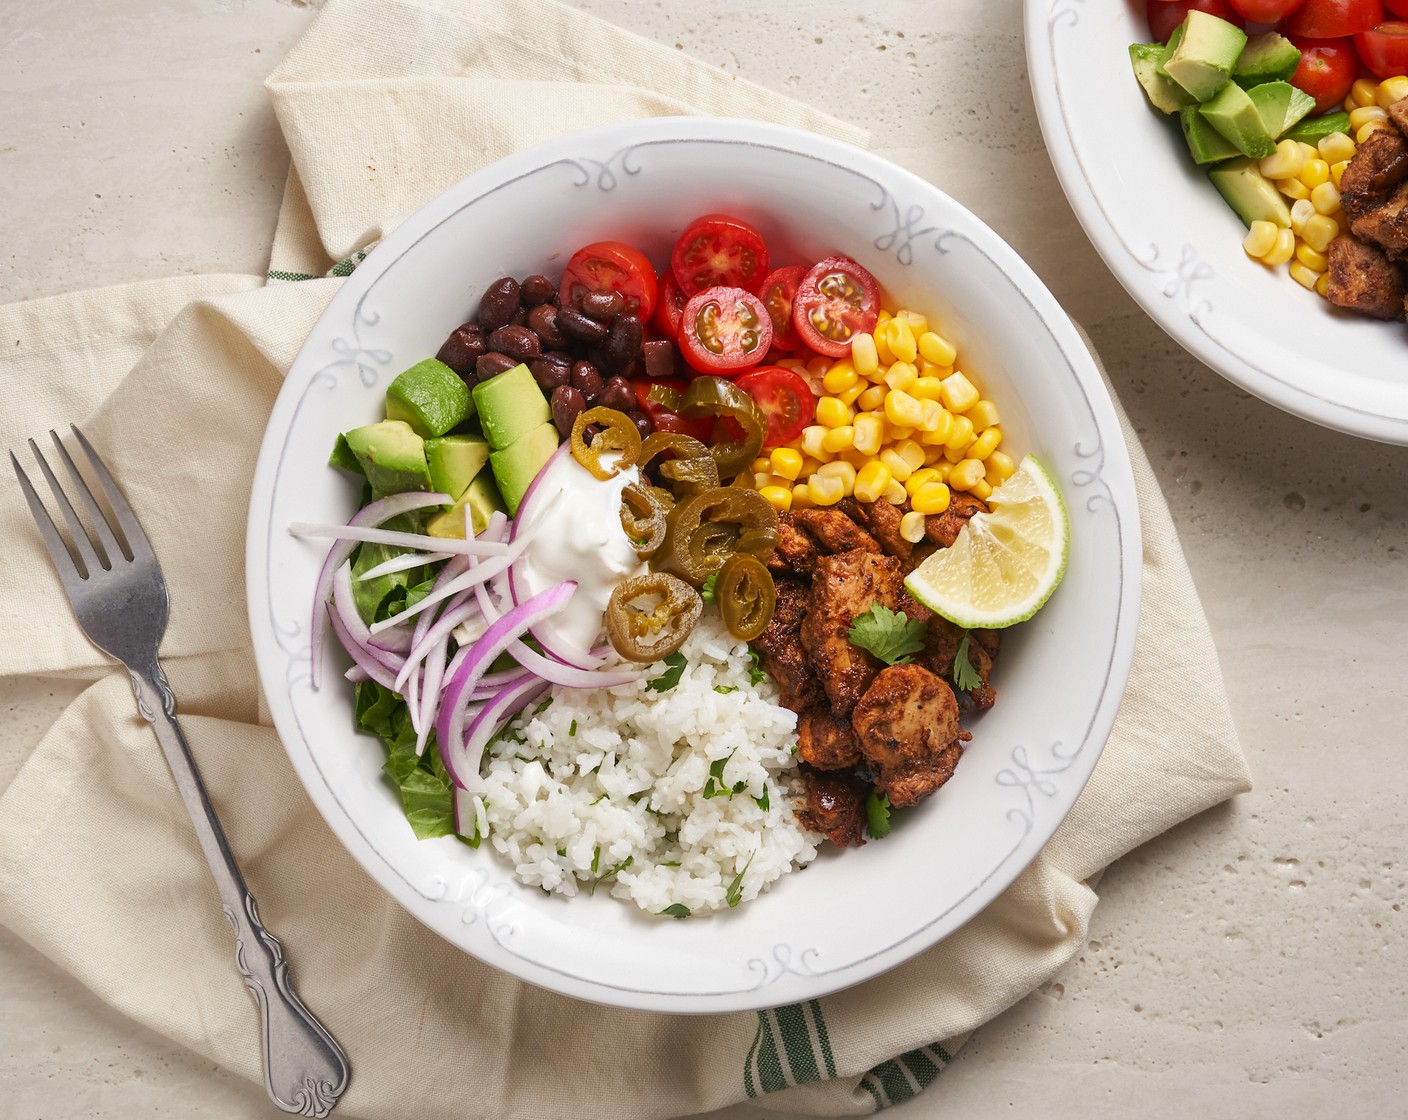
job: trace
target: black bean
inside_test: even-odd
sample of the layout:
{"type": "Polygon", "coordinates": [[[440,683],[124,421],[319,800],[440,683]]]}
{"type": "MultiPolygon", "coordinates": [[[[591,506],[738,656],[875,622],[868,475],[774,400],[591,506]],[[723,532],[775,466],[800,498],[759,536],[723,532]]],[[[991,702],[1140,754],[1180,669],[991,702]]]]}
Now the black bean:
{"type": "Polygon", "coordinates": [[[604,384],[602,376],[596,366],[586,361],[577,361],[572,366],[570,380],[572,387],[580,391],[589,402],[595,402],[601,394],[604,384]]]}
{"type": "Polygon", "coordinates": [[[510,325],[496,329],[488,337],[489,349],[503,353],[521,362],[525,362],[541,354],[541,346],[538,336],[527,327],[510,325]]]}
{"type": "Polygon", "coordinates": [[[526,326],[535,333],[544,348],[559,348],[567,344],[567,337],[558,324],[558,309],[550,304],[544,303],[532,308],[527,317],[526,326]]]}
{"type": "Polygon", "coordinates": [[[517,360],[503,353],[492,351],[478,357],[476,364],[476,376],[479,381],[486,381],[520,364],[517,360]]]}
{"type": "Polygon", "coordinates": [[[563,439],[570,437],[576,418],[588,405],[582,393],[573,387],[564,385],[553,390],[550,402],[553,421],[563,439]]]}
{"type": "Polygon", "coordinates": [[[509,324],[520,307],[520,290],[517,281],[510,277],[503,277],[491,284],[481,299],[478,318],[481,326],[490,331],[509,324]]]}
{"type": "Polygon", "coordinates": [[[603,407],[629,412],[635,408],[636,404],[635,394],[629,382],[624,377],[614,376],[605,380],[598,402],[603,407]]]}
{"type": "Polygon", "coordinates": [[[642,436],[643,437],[650,435],[654,431],[654,427],[647,414],[637,411],[631,411],[628,414],[642,436]]]}
{"type": "Polygon", "coordinates": [[[558,309],[557,322],[560,328],[568,335],[583,341],[596,342],[603,341],[610,332],[607,324],[594,319],[571,307],[562,307],[558,309]]]}
{"type": "Polygon", "coordinates": [[[667,340],[651,340],[641,345],[644,364],[645,376],[654,379],[672,378],[675,372],[675,351],[674,344],[667,340]]]}
{"type": "Polygon", "coordinates": [[[488,350],[483,328],[475,323],[466,323],[454,329],[436,354],[437,359],[466,379],[474,377],[476,359],[488,350]]]}
{"type": "Polygon", "coordinates": [[[528,365],[539,387],[546,393],[550,393],[557,388],[569,384],[571,367],[570,361],[560,361],[552,357],[545,356],[532,360],[528,365]]]}
{"type": "Polygon", "coordinates": [[[545,276],[541,274],[534,274],[525,278],[520,285],[520,291],[522,302],[531,308],[548,303],[556,293],[556,286],[545,276]]]}
{"type": "Polygon", "coordinates": [[[593,318],[605,321],[613,318],[621,313],[625,305],[624,297],[618,292],[610,290],[600,291],[587,290],[575,299],[581,311],[593,318]]]}
{"type": "Polygon", "coordinates": [[[604,357],[607,368],[616,371],[624,369],[639,353],[642,345],[643,331],[640,319],[634,315],[622,314],[613,319],[604,348],[604,357]]]}

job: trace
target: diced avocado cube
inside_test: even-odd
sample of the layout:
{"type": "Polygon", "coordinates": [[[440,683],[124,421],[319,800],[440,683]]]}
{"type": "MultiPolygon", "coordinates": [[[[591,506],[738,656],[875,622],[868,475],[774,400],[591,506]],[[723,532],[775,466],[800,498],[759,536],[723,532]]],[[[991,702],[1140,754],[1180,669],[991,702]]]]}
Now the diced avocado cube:
{"type": "Polygon", "coordinates": [[[1288,229],[1291,223],[1290,211],[1283,197],[1274,184],[1259,169],[1257,160],[1246,156],[1226,161],[1209,169],[1208,176],[1227,202],[1248,227],[1255,220],[1265,220],[1288,229]]]}
{"type": "Polygon", "coordinates": [[[464,381],[444,363],[432,358],[421,361],[396,377],[386,391],[386,414],[388,419],[405,421],[423,438],[442,436],[465,421],[472,413],[471,393],[464,381]]]}
{"type": "Polygon", "coordinates": [[[1157,71],[1163,55],[1165,45],[1157,43],[1144,44],[1131,44],[1129,48],[1130,59],[1135,75],[1151,104],[1160,111],[1167,114],[1175,112],[1186,105],[1194,103],[1194,99],[1173,81],[1157,71]]]}
{"type": "Polygon", "coordinates": [[[1256,106],[1264,126],[1273,139],[1278,138],[1314,108],[1316,103],[1314,98],[1284,81],[1271,81],[1254,86],[1248,91],[1248,95],[1256,106]]]}
{"type": "Polygon", "coordinates": [[[1276,32],[1266,32],[1249,38],[1238,59],[1232,73],[1233,80],[1247,89],[1266,82],[1289,80],[1299,65],[1301,52],[1288,38],[1276,32]]]}
{"type": "Polygon", "coordinates": [[[516,515],[518,507],[527,488],[558,447],[558,435],[556,427],[550,422],[543,422],[529,430],[508,446],[491,452],[490,461],[492,472],[510,516],[516,515]]]}
{"type": "Polygon", "coordinates": [[[356,458],[375,493],[382,495],[407,491],[426,491],[431,488],[424,441],[405,421],[386,420],[349,431],[345,435],[347,445],[356,458]]]}
{"type": "Polygon", "coordinates": [[[425,450],[432,490],[449,494],[452,499],[458,499],[488,461],[489,447],[484,438],[466,434],[446,436],[425,440],[425,450]]]}
{"type": "Polygon", "coordinates": [[[1276,149],[1276,139],[1265,127],[1257,105],[1247,91],[1233,83],[1227,83],[1216,95],[1203,104],[1200,111],[1206,120],[1244,155],[1260,158],[1272,154],[1276,149]]]}
{"type": "Polygon", "coordinates": [[[339,434],[336,439],[333,450],[329,458],[329,465],[359,475],[364,475],[363,468],[348,444],[346,434],[339,434]]]}
{"type": "Polygon", "coordinates": [[[1179,110],[1180,123],[1186,141],[1196,163],[1201,166],[1241,155],[1240,151],[1204,118],[1197,104],[1179,110]]]}
{"type": "Polygon", "coordinates": [[[476,385],[471,393],[478,412],[482,429],[492,449],[504,449],[516,442],[527,432],[550,420],[551,414],[548,402],[526,365],[521,364],[476,385]]]}
{"type": "Polygon", "coordinates": [[[481,471],[470,483],[453,506],[441,512],[427,522],[426,531],[429,536],[464,539],[464,516],[467,508],[470,512],[472,530],[477,534],[483,531],[491,514],[496,511],[505,511],[505,505],[495,485],[491,472],[481,471]]]}
{"type": "Polygon", "coordinates": [[[1227,21],[1195,9],[1189,11],[1180,27],[1182,33],[1169,57],[1161,65],[1160,70],[1200,102],[1206,102],[1225,86],[1247,41],[1246,33],[1227,21]]]}
{"type": "Polygon", "coordinates": [[[1318,116],[1305,118],[1291,127],[1284,133],[1283,137],[1314,144],[1324,137],[1337,132],[1349,133],[1351,129],[1349,114],[1341,109],[1318,116]]]}

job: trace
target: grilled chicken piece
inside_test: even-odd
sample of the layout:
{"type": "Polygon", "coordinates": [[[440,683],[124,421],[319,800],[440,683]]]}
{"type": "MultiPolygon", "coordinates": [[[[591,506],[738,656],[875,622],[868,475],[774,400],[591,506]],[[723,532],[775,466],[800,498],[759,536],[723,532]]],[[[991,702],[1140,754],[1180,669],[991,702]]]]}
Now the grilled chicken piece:
{"type": "Polygon", "coordinates": [[[998,694],[989,682],[999,640],[997,630],[970,630],[969,660],[978,673],[982,683],[978,688],[965,692],[958,690],[954,678],[954,667],[964,630],[920,604],[909,595],[907,591],[901,591],[899,608],[909,619],[926,623],[924,649],[913,658],[913,664],[922,665],[954,687],[961,706],[969,704],[980,712],[992,708],[998,694]]]}
{"type": "Polygon", "coordinates": [[[860,745],[849,720],[835,717],[828,705],[824,703],[801,712],[798,724],[798,758],[820,770],[835,770],[853,767],[861,762],[860,745]]]}
{"type": "Polygon", "coordinates": [[[794,523],[794,515],[789,512],[778,514],[778,541],[774,552],[767,562],[767,566],[775,573],[793,574],[809,580],[814,576],[818,550],[814,540],[794,523]]]}
{"type": "Polygon", "coordinates": [[[1408,138],[1408,98],[1403,98],[1389,106],[1387,110],[1390,119],[1404,135],[1408,138]]]}
{"type": "Polygon", "coordinates": [[[1341,206],[1351,219],[1361,218],[1385,202],[1393,190],[1408,172],[1408,141],[1394,129],[1377,129],[1362,143],[1345,168],[1341,180],[1341,206]]]}
{"type": "Polygon", "coordinates": [[[857,549],[876,552],[881,552],[880,544],[841,509],[802,509],[793,514],[793,522],[815,539],[824,553],[839,553],[857,549]]]}
{"type": "Polygon", "coordinates": [[[906,561],[907,569],[915,546],[900,534],[900,522],[908,507],[895,505],[883,500],[866,503],[859,502],[853,498],[843,498],[835,508],[844,512],[867,531],[876,541],[882,551],[906,561]]]}
{"type": "MultiPolygon", "coordinates": [[[[1332,304],[1386,320],[1403,318],[1405,311],[1405,285],[1400,272],[1378,247],[1360,242],[1351,236],[1342,235],[1335,238],[1329,245],[1329,281],[1327,295],[1332,304]]],[[[1385,130],[1377,130],[1371,137],[1381,135],[1385,130]]]]}
{"type": "Polygon", "coordinates": [[[949,507],[943,513],[928,515],[925,519],[925,532],[927,539],[943,547],[951,547],[962,529],[973,515],[979,512],[989,512],[990,508],[983,500],[961,491],[953,491],[949,507]]]}
{"type": "MultiPolygon", "coordinates": [[[[1408,256],[1408,181],[1403,181],[1385,203],[1351,223],[1351,232],[1362,241],[1371,241],[1382,247],[1390,258],[1401,259],[1408,256]]],[[[1406,178],[1408,176],[1408,150],[1405,150],[1403,165],[1406,178]]]]}
{"type": "Polygon", "coordinates": [[[864,821],[863,803],[867,792],[865,787],[848,773],[825,773],[805,767],[801,769],[807,805],[796,814],[803,826],[826,835],[837,847],[859,846],[865,843],[862,833],[864,821]]]}
{"type": "Polygon", "coordinates": [[[807,610],[810,594],[806,586],[793,579],[780,578],[775,581],[777,600],[773,615],[764,631],[752,643],[759,654],[762,666],[779,685],[781,705],[799,713],[824,701],[824,693],[803,650],[799,629],[807,610]]]}
{"type": "Polygon", "coordinates": [[[911,806],[943,785],[952,775],[962,753],[962,744],[972,737],[960,727],[958,704],[951,688],[935,674],[919,665],[901,664],[885,668],[855,706],[852,720],[865,758],[875,773],[875,787],[887,796],[892,806],[911,806]]]}
{"type": "Polygon", "coordinates": [[[878,603],[895,610],[903,583],[898,559],[875,552],[854,550],[819,558],[807,613],[800,630],[802,643],[838,718],[847,716],[880,668],[872,656],[849,641],[849,631],[854,619],[878,603]]]}

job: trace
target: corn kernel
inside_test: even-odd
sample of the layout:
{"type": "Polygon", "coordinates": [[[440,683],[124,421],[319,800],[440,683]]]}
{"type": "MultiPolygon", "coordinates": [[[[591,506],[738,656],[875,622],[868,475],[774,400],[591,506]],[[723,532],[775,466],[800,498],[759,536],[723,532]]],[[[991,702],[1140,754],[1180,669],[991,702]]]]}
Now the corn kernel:
{"type": "Polygon", "coordinates": [[[900,524],[900,534],[903,539],[911,543],[916,544],[924,540],[926,531],[925,515],[919,511],[911,510],[902,516],[900,524]]]}
{"type": "Polygon", "coordinates": [[[911,363],[901,360],[891,364],[885,374],[884,382],[891,390],[909,390],[918,380],[918,373],[916,369],[911,363]]]}
{"type": "Polygon", "coordinates": [[[837,460],[823,465],[814,476],[826,479],[838,479],[842,483],[844,495],[851,495],[857,475],[857,469],[850,463],[844,460],[837,460]]]}
{"type": "Polygon", "coordinates": [[[1319,158],[1318,149],[1313,145],[1302,140],[1296,141],[1307,161],[1319,158]]]}
{"type": "Polygon", "coordinates": [[[1315,292],[1323,298],[1328,298],[1329,278],[1328,272],[1320,276],[1317,280],[1314,288],[1315,292]]]}
{"type": "Polygon", "coordinates": [[[807,509],[814,508],[816,504],[812,499],[809,484],[805,483],[800,483],[792,487],[791,494],[792,500],[791,509],[807,509]]]}
{"type": "Polygon", "coordinates": [[[1331,217],[1318,213],[1307,221],[1303,235],[1305,242],[1318,252],[1325,252],[1333,239],[1339,235],[1340,229],[1338,222],[1331,217]]]}
{"type": "Polygon", "coordinates": [[[1318,146],[1318,151],[1321,158],[1331,165],[1352,158],[1356,150],[1356,146],[1353,141],[1345,132],[1334,132],[1320,139],[1318,146]]]}
{"type": "Polygon", "coordinates": [[[882,417],[872,412],[857,415],[853,425],[853,445],[856,450],[873,456],[878,453],[883,440],[884,430],[884,422],[882,417]]]}
{"type": "Polygon", "coordinates": [[[858,472],[864,465],[872,460],[872,456],[858,451],[853,446],[843,450],[836,455],[838,459],[850,464],[858,472]]]}
{"type": "Polygon", "coordinates": [[[1337,188],[1341,188],[1343,174],[1349,164],[1350,160],[1342,160],[1331,165],[1331,180],[1337,188]]]}
{"type": "Polygon", "coordinates": [[[872,335],[874,339],[879,365],[886,368],[896,360],[894,355],[890,349],[885,337],[885,321],[881,320],[877,325],[872,335]]]}
{"type": "Polygon", "coordinates": [[[910,496],[914,495],[920,487],[929,482],[943,481],[939,471],[930,465],[915,471],[905,483],[905,489],[910,496]]]}
{"type": "Polygon", "coordinates": [[[822,448],[834,455],[854,446],[854,428],[850,425],[843,425],[829,430],[822,440],[822,448]]]}
{"type": "Polygon", "coordinates": [[[1004,480],[993,467],[990,456],[985,462],[985,470],[984,477],[988,486],[995,488],[1001,485],[1004,480]]]}
{"type": "Polygon", "coordinates": [[[915,436],[917,429],[912,427],[895,425],[887,422],[886,433],[886,439],[893,443],[909,439],[915,436]]]}
{"type": "Polygon", "coordinates": [[[801,470],[798,478],[805,479],[816,472],[823,464],[823,460],[808,455],[804,460],[801,470]]]}
{"type": "Polygon", "coordinates": [[[994,488],[984,479],[980,479],[970,488],[969,493],[985,501],[990,498],[994,488]]]}
{"type": "Polygon", "coordinates": [[[916,340],[929,329],[927,319],[923,314],[907,309],[901,309],[895,313],[895,318],[903,320],[910,328],[916,340]]]}
{"type": "Polygon", "coordinates": [[[834,397],[823,397],[816,402],[816,413],[815,417],[818,423],[828,428],[835,428],[850,424],[854,417],[854,411],[843,402],[834,397]]]}
{"type": "Polygon", "coordinates": [[[944,450],[942,446],[934,446],[927,444],[922,445],[925,447],[925,467],[937,468],[946,463],[943,457],[944,450]]]}
{"type": "Polygon", "coordinates": [[[973,458],[966,458],[955,464],[950,473],[948,481],[949,486],[958,489],[968,491],[979,481],[984,481],[985,467],[981,460],[973,458]]]}
{"type": "Polygon", "coordinates": [[[1354,108],[1377,104],[1378,84],[1367,78],[1360,78],[1353,83],[1347,100],[1353,103],[1350,110],[1352,112],[1354,108]]]}
{"type": "Polygon", "coordinates": [[[1314,249],[1306,243],[1301,243],[1296,250],[1296,259],[1317,274],[1328,270],[1328,259],[1327,255],[1314,249]]]}
{"type": "Polygon", "coordinates": [[[1408,76],[1398,75],[1389,78],[1380,83],[1376,92],[1376,104],[1385,109],[1408,96],[1408,76]]]}
{"type": "Polygon", "coordinates": [[[882,500],[894,505],[901,505],[907,500],[908,496],[902,484],[892,479],[887,485],[881,496],[882,500]]]}
{"type": "MultiPolygon", "coordinates": [[[[1291,228],[1298,236],[1302,235],[1306,221],[1316,212],[1313,202],[1308,198],[1295,201],[1290,209],[1291,219],[1291,228]]],[[[1260,221],[1261,226],[1271,226],[1273,233],[1273,239],[1261,253],[1254,253],[1248,248],[1249,255],[1260,257],[1274,245],[1274,233],[1276,229],[1275,223],[1260,221]]],[[[1247,242],[1244,238],[1244,248],[1247,242]]],[[[1254,221],[1253,225],[1259,224],[1254,221]]]]}
{"type": "Polygon", "coordinates": [[[935,376],[919,376],[912,385],[905,388],[912,395],[922,400],[940,400],[942,393],[942,379],[935,376]]]}
{"type": "Polygon", "coordinates": [[[1355,135],[1356,143],[1363,144],[1376,131],[1380,129],[1392,127],[1385,121],[1371,120],[1356,130],[1355,135]]]}
{"type": "Polygon", "coordinates": [[[769,485],[773,476],[767,471],[753,472],[753,488],[760,490],[769,485]]]}
{"type": "Polygon", "coordinates": [[[932,431],[925,429],[920,436],[920,443],[926,446],[941,446],[946,443],[952,433],[954,421],[954,417],[948,410],[940,408],[938,420],[932,431]]]}
{"type": "Polygon", "coordinates": [[[981,399],[972,407],[965,414],[973,424],[975,431],[980,432],[990,427],[1000,423],[1000,415],[996,403],[986,399],[981,399]]]}
{"type": "Polygon", "coordinates": [[[972,443],[974,434],[972,422],[965,416],[960,415],[954,418],[953,428],[948,439],[945,443],[945,447],[952,450],[963,451],[972,443]]]}
{"type": "Polygon", "coordinates": [[[886,347],[896,360],[907,363],[913,362],[918,356],[917,343],[913,332],[908,322],[901,318],[891,318],[884,326],[882,336],[886,347]]]}
{"type": "Polygon", "coordinates": [[[909,465],[908,461],[893,448],[886,448],[879,454],[879,461],[889,470],[893,480],[902,484],[910,477],[914,468],[909,465]]]}
{"type": "Polygon", "coordinates": [[[882,308],[879,311],[877,315],[877,327],[881,326],[893,317],[892,313],[882,308]]]}
{"type": "Polygon", "coordinates": [[[988,468],[996,473],[1001,480],[1006,480],[1016,472],[1017,464],[1007,453],[999,450],[991,453],[986,460],[988,468]]]}
{"type": "Polygon", "coordinates": [[[1292,179],[1301,172],[1306,162],[1305,154],[1298,143],[1293,140],[1287,139],[1279,142],[1275,153],[1260,160],[1258,167],[1264,176],[1275,180],[1292,179]]]}
{"type": "Polygon", "coordinates": [[[1270,252],[1261,258],[1262,263],[1270,267],[1277,267],[1289,261],[1294,255],[1296,244],[1296,238],[1294,232],[1288,228],[1279,230],[1276,246],[1270,252]]]}
{"type": "Polygon", "coordinates": [[[952,412],[965,412],[976,404],[981,398],[980,393],[970,380],[961,372],[956,372],[942,382],[943,388],[943,403],[952,412]]]}
{"type": "Polygon", "coordinates": [[[853,489],[854,496],[860,501],[870,503],[879,499],[892,478],[890,470],[883,462],[872,460],[858,470],[853,489]]]}
{"type": "Polygon", "coordinates": [[[854,406],[859,397],[869,386],[865,381],[858,380],[856,384],[838,394],[838,399],[849,407],[854,406]]]}
{"type": "Polygon", "coordinates": [[[882,385],[872,385],[859,396],[854,404],[862,411],[872,412],[880,410],[883,406],[887,395],[887,388],[882,385]]]}
{"type": "MultiPolygon", "coordinates": [[[[1274,249],[1280,229],[1273,223],[1265,220],[1253,220],[1243,241],[1243,248],[1249,256],[1259,259],[1265,256],[1274,249]]],[[[1295,221],[1293,208],[1293,222],[1295,221]]]]}
{"type": "Polygon", "coordinates": [[[772,473],[793,481],[799,476],[803,460],[802,456],[797,450],[786,447],[780,447],[773,450],[769,457],[769,468],[772,473]]]}
{"type": "MultiPolygon", "coordinates": [[[[824,461],[823,456],[829,458],[829,454],[824,451],[822,444],[825,435],[829,429],[819,424],[805,427],[802,434],[803,449],[808,456],[824,461]]],[[[809,473],[804,470],[803,474],[809,473]]]]}
{"type": "Polygon", "coordinates": [[[1367,123],[1374,122],[1383,122],[1387,120],[1387,111],[1375,103],[1362,105],[1349,113],[1349,122],[1352,129],[1357,130],[1367,123]]]}
{"type": "Polygon", "coordinates": [[[808,360],[805,367],[808,374],[815,379],[821,379],[830,368],[834,360],[820,355],[816,355],[808,360]]]}
{"type": "Polygon", "coordinates": [[[919,428],[921,432],[935,432],[943,422],[943,417],[949,414],[937,400],[924,399],[920,401],[922,414],[919,428]]]}
{"type": "Polygon", "coordinates": [[[921,357],[919,368],[921,378],[928,377],[933,377],[941,380],[954,372],[952,364],[940,365],[926,360],[921,357]]]}
{"type": "Polygon", "coordinates": [[[759,489],[759,494],[779,512],[786,512],[791,508],[793,497],[791,490],[783,486],[766,486],[759,489]]]}
{"type": "Polygon", "coordinates": [[[1002,430],[995,426],[986,429],[976,438],[968,450],[969,456],[974,459],[985,460],[995,451],[1002,438],[1002,430]]]}
{"type": "Polygon", "coordinates": [[[1274,179],[1274,184],[1281,194],[1293,200],[1309,198],[1309,189],[1296,178],[1274,179]]]}
{"type": "Polygon", "coordinates": [[[822,384],[827,393],[837,395],[855,385],[859,380],[859,376],[851,362],[843,358],[836,361],[823,377],[822,384]]]}
{"type": "Polygon", "coordinates": [[[1310,201],[1318,213],[1329,215],[1334,213],[1340,209],[1341,203],[1340,191],[1334,183],[1328,181],[1317,186],[1312,190],[1310,201]]]}
{"type": "Polygon", "coordinates": [[[1311,270],[1300,261],[1296,260],[1291,262],[1289,269],[1290,277],[1308,290],[1313,290],[1320,274],[1311,270]]]}
{"type": "Polygon", "coordinates": [[[922,406],[918,400],[902,390],[897,389],[888,393],[885,398],[884,409],[887,420],[895,426],[914,428],[919,426],[923,418],[922,406]]]}
{"type": "Polygon", "coordinates": [[[919,352],[925,360],[939,366],[951,366],[956,359],[957,353],[956,348],[947,340],[933,331],[927,331],[920,334],[917,343],[919,352]]]}
{"type": "Polygon", "coordinates": [[[1328,163],[1318,157],[1308,160],[1297,178],[1305,186],[1313,191],[1318,186],[1328,181],[1330,175],[1328,163]]]}
{"type": "Polygon", "coordinates": [[[814,475],[809,481],[807,486],[810,499],[818,506],[824,507],[834,505],[845,496],[843,481],[839,478],[814,475]]]}
{"type": "Polygon", "coordinates": [[[873,336],[867,333],[861,333],[854,336],[851,344],[853,368],[861,376],[868,376],[876,371],[878,367],[878,355],[873,336]]]}
{"type": "Polygon", "coordinates": [[[945,445],[943,449],[943,454],[946,461],[951,465],[955,465],[967,457],[967,452],[966,447],[962,446],[945,445]]]}
{"type": "Polygon", "coordinates": [[[754,473],[763,472],[769,472],[771,465],[770,458],[766,456],[754,459],[750,468],[754,473]]]}
{"type": "Polygon", "coordinates": [[[894,444],[893,448],[909,466],[912,472],[921,469],[924,465],[925,452],[923,447],[911,438],[904,438],[894,444]]]}
{"type": "Polygon", "coordinates": [[[930,515],[942,513],[949,507],[951,496],[949,485],[941,482],[930,482],[920,487],[910,499],[912,510],[922,515],[930,515]]]}
{"type": "Polygon", "coordinates": [[[938,481],[947,482],[952,466],[947,460],[942,458],[931,466],[938,471],[938,481]]]}

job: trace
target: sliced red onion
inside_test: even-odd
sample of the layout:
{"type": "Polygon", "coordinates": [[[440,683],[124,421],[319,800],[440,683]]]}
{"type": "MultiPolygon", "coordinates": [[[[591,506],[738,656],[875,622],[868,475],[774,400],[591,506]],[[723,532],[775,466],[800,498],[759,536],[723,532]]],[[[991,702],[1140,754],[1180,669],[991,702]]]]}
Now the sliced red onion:
{"type": "Polygon", "coordinates": [[[481,838],[487,836],[488,822],[483,798],[457,786],[453,791],[453,807],[455,832],[461,836],[471,838],[477,834],[481,838]]]}
{"type": "MultiPolygon", "coordinates": [[[[322,655],[329,615],[323,608],[332,590],[333,579],[337,569],[348,559],[357,542],[341,540],[333,545],[324,561],[315,585],[313,613],[310,626],[311,652],[310,686],[316,690],[320,685],[322,655]]],[[[400,514],[429,506],[446,504],[450,500],[448,494],[408,492],[389,496],[368,504],[356,513],[348,522],[349,526],[378,525],[400,514]]]]}
{"type": "Polygon", "coordinates": [[[395,615],[373,624],[370,629],[373,634],[396,625],[477,584],[488,580],[506,569],[528,544],[525,539],[521,544],[516,542],[507,546],[508,550],[505,554],[495,556],[481,562],[466,572],[431,593],[414,605],[395,615]]]}
{"type": "MultiPolygon", "coordinates": [[[[437,643],[443,642],[454,629],[478,613],[481,609],[479,603],[467,601],[470,591],[461,593],[467,598],[461,602],[459,595],[453,599],[432,625],[427,626],[424,633],[417,632],[417,639],[398,675],[398,682],[406,679],[419,663],[426,659],[437,643]]],[[[421,617],[427,618],[428,614],[421,617]]]]}
{"type": "Polygon", "coordinates": [[[347,669],[343,675],[346,680],[352,683],[362,683],[370,679],[367,673],[355,664],[347,669]]]}
{"type": "Polygon", "coordinates": [[[409,628],[403,626],[381,631],[370,636],[366,645],[399,655],[403,658],[411,648],[413,635],[409,628]]]}
{"type": "Polygon", "coordinates": [[[395,674],[401,670],[404,664],[404,657],[369,644],[370,632],[356,607],[352,591],[350,575],[350,564],[344,562],[334,575],[331,608],[343,624],[350,639],[358,644],[370,658],[395,674]]]}
{"type": "Polygon", "coordinates": [[[384,544],[389,546],[428,551],[432,549],[458,555],[477,556],[502,556],[507,548],[503,543],[451,538],[439,538],[426,535],[354,525],[341,526],[294,522],[289,525],[289,532],[297,537],[329,538],[341,541],[384,544]]]}
{"type": "Polygon", "coordinates": [[[451,760],[463,756],[466,699],[493,661],[537,622],[564,609],[577,589],[575,581],[567,581],[534,597],[514,608],[492,624],[457,668],[442,693],[436,727],[439,745],[445,757],[447,768],[451,768],[451,760]]]}
{"type": "Polygon", "coordinates": [[[448,640],[442,640],[432,649],[426,662],[422,684],[423,696],[415,746],[417,757],[423,753],[431,729],[434,725],[438,710],[448,651],[448,640]]]}
{"type": "Polygon", "coordinates": [[[420,690],[420,674],[413,671],[404,683],[404,688],[397,687],[396,691],[400,692],[406,704],[413,731],[419,735],[421,731],[420,711],[421,707],[419,698],[420,690]]]}
{"type": "Polygon", "coordinates": [[[334,633],[358,667],[364,671],[370,679],[395,692],[395,672],[382,665],[372,657],[367,648],[356,641],[348,631],[339,613],[329,604],[326,608],[334,633]]]}
{"type": "Polygon", "coordinates": [[[447,559],[453,554],[446,552],[432,552],[426,553],[411,551],[393,557],[367,570],[354,579],[358,582],[363,581],[424,565],[436,563],[447,559]]]}
{"type": "Polygon", "coordinates": [[[530,679],[503,689],[479,711],[470,725],[464,747],[466,786],[471,792],[482,794],[486,788],[479,774],[479,770],[485,748],[492,737],[506,721],[550,688],[547,681],[530,679]]]}

